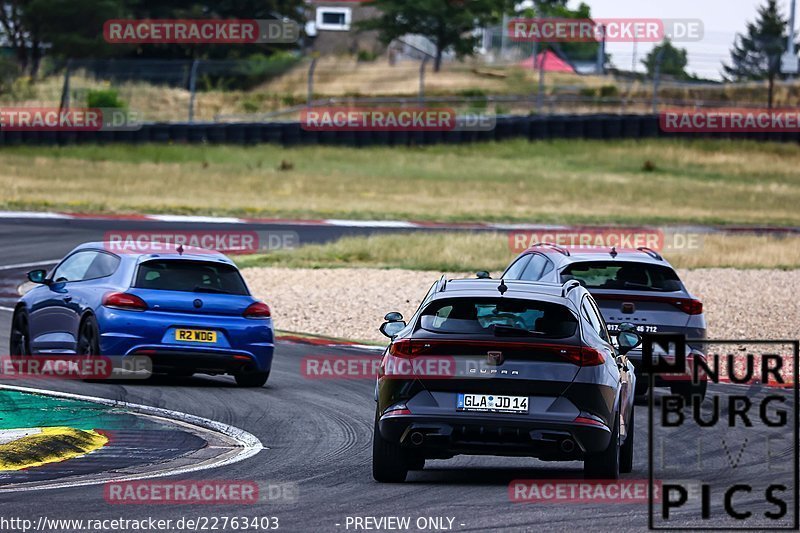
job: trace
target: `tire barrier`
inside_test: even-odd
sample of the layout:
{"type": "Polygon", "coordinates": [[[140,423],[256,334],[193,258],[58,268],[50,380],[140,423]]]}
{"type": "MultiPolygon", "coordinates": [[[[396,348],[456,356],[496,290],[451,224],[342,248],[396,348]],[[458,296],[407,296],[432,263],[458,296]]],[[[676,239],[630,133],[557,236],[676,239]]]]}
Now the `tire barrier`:
{"type": "Polygon", "coordinates": [[[743,139],[766,142],[800,143],[800,132],[686,133],[670,133],[661,131],[658,115],[610,114],[588,114],[583,115],[498,116],[494,129],[468,129],[448,131],[312,131],[303,129],[299,123],[149,123],[136,130],[100,131],[24,131],[0,130],[0,146],[36,145],[47,146],[94,143],[106,144],[115,143],[167,143],[190,144],[202,143],[252,145],[266,143],[288,146],[311,145],[329,145],[358,147],[379,146],[422,146],[445,143],[450,144],[501,141],[518,138],[531,140],[566,139],[592,139],[603,140],[657,138],[690,138],[743,139]]]}

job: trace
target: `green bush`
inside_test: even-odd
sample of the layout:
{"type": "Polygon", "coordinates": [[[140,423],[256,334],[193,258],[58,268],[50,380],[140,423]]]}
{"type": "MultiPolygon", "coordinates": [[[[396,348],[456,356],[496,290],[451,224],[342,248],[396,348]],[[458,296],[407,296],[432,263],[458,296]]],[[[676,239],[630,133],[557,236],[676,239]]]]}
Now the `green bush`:
{"type": "Polygon", "coordinates": [[[380,55],[372,51],[364,50],[359,50],[357,54],[357,62],[372,62],[376,60],[380,55]]]}
{"type": "Polygon", "coordinates": [[[615,97],[619,95],[619,91],[616,85],[605,85],[600,88],[600,96],[603,98],[608,98],[615,97]]]}
{"type": "Polygon", "coordinates": [[[119,97],[118,91],[114,89],[104,89],[100,90],[89,90],[86,97],[87,107],[92,108],[125,108],[126,105],[119,97]]]}
{"type": "Polygon", "coordinates": [[[0,57],[0,94],[8,93],[13,91],[15,84],[21,75],[21,70],[15,61],[0,57]]]}

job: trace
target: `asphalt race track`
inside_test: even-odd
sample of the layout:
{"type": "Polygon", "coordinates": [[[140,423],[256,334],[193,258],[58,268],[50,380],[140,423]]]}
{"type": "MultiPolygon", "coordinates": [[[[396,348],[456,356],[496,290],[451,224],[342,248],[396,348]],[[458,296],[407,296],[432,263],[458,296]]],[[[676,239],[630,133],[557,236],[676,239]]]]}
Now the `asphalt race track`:
{"type": "MultiPolygon", "coordinates": [[[[239,389],[229,377],[157,378],[146,382],[110,383],[15,381],[11,384],[51,389],[150,405],[204,417],[243,429],[258,437],[266,448],[254,457],[227,467],[185,475],[178,479],[248,480],[260,483],[297,483],[299,491],[295,502],[251,505],[111,505],[104,500],[102,486],[93,486],[2,494],[2,515],[36,520],[44,514],[49,518],[160,518],[242,516],[278,516],[281,531],[355,531],[347,517],[409,516],[413,522],[419,517],[450,517],[453,531],[482,531],[492,529],[515,531],[591,530],[596,531],[646,530],[648,523],[647,503],[510,503],[508,485],[514,479],[582,480],[582,463],[545,463],[523,458],[459,457],[449,461],[429,461],[424,471],[411,473],[405,485],[387,485],[374,482],[371,476],[371,439],[374,413],[373,380],[308,380],[301,374],[301,358],[310,355],[363,355],[371,352],[288,343],[279,345],[268,386],[260,389],[239,389]]],[[[759,425],[745,433],[717,426],[701,430],[693,426],[671,433],[666,453],[683,459],[670,461],[669,479],[697,479],[693,461],[698,461],[695,440],[712,444],[703,450],[705,477],[719,501],[719,490],[741,480],[760,487],[786,473],[765,463],[764,433],[759,425]],[[720,444],[725,438],[727,448],[741,454],[735,462],[720,444]],[[741,446],[745,436],[752,445],[741,446]]],[[[58,258],[79,242],[99,239],[105,230],[141,228],[144,223],[132,221],[4,221],[0,225],[0,267],[41,262],[58,258]]],[[[636,410],[636,450],[634,472],[623,477],[629,480],[648,480],[647,435],[647,405],[639,404],[636,410]]],[[[303,242],[322,242],[347,233],[372,231],[358,228],[322,228],[295,226],[303,242]]],[[[785,439],[772,442],[768,454],[790,469],[793,459],[791,413],[785,439]]],[[[1,307],[8,308],[13,300],[11,276],[22,282],[26,266],[0,269],[3,289],[1,307]]],[[[757,514],[776,509],[755,488],[752,494],[737,496],[737,504],[757,514]]],[[[668,525],[676,528],[696,523],[697,507],[674,514],[668,525]]],[[[0,346],[6,351],[11,312],[0,309],[0,346]]],[[[712,502],[713,527],[737,527],[738,523],[720,518],[721,503],[712,502]]],[[[794,510],[794,489],[790,486],[782,496],[788,503],[789,518],[794,510]]],[[[729,391],[729,385],[712,385],[711,392],[729,391]]],[[[747,391],[756,400],[765,390],[747,391]]],[[[790,391],[777,391],[788,400],[792,399],[790,391]]],[[[173,229],[194,229],[191,224],[173,229]]]]}

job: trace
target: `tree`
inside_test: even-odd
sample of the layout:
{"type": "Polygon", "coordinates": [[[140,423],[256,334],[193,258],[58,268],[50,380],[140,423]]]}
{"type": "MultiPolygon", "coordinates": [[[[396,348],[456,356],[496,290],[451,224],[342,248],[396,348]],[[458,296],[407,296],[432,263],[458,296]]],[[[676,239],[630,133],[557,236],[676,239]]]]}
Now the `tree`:
{"type": "Polygon", "coordinates": [[[380,15],[376,18],[359,23],[359,28],[365,30],[377,30],[384,45],[406,34],[417,34],[429,38],[436,47],[434,70],[440,71],[443,52],[450,48],[460,57],[472,55],[481,41],[475,30],[499,22],[504,12],[511,12],[514,2],[509,0],[375,0],[370,4],[379,10],[380,15]]]}
{"type": "Polygon", "coordinates": [[[747,34],[737,34],[731,53],[731,65],[723,65],[723,70],[726,78],[731,81],[755,81],[768,80],[768,106],[771,110],[773,104],[775,79],[781,77],[780,70],[780,59],[785,49],[787,41],[787,23],[779,11],[776,0],[766,0],[766,4],[758,9],[758,19],[753,23],[747,23],[747,34]]]}
{"type": "Polygon", "coordinates": [[[641,62],[646,68],[648,76],[654,77],[657,67],[661,74],[673,76],[678,79],[687,79],[691,77],[684,71],[688,64],[687,49],[674,47],[667,37],[662,43],[654,47],[645,58],[641,62]]]}
{"type": "Polygon", "coordinates": [[[262,44],[237,46],[168,44],[162,45],[123,45],[106,43],[103,34],[104,21],[120,18],[147,19],[169,19],[190,18],[197,19],[220,18],[265,19],[288,17],[300,21],[303,13],[304,0],[171,0],[167,2],[160,0],[0,0],[0,42],[5,42],[11,47],[21,70],[35,77],[43,51],[57,58],[136,57],[169,58],[205,57],[226,58],[242,57],[258,52],[263,53],[286,47],[286,45],[266,46],[262,44]]]}
{"type": "MultiPolygon", "coordinates": [[[[567,6],[568,0],[538,0],[533,7],[528,7],[518,11],[517,16],[525,18],[536,18],[545,17],[549,18],[591,20],[591,7],[582,1],[576,9],[571,9],[567,6]]],[[[549,49],[556,49],[560,56],[564,56],[573,61],[584,61],[596,59],[600,42],[593,41],[591,42],[582,42],[538,43],[539,50],[543,52],[549,49]]]]}

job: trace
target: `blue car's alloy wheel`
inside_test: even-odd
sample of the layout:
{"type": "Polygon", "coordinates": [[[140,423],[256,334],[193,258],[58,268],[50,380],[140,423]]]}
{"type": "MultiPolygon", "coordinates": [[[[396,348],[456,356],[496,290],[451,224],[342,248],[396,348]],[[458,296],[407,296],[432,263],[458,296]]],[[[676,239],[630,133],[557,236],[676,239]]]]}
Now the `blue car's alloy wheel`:
{"type": "Polygon", "coordinates": [[[25,355],[30,355],[29,331],[28,324],[28,318],[26,312],[20,310],[15,313],[12,323],[10,338],[10,355],[16,356],[25,355]]]}
{"type": "Polygon", "coordinates": [[[99,334],[96,322],[94,318],[90,316],[84,320],[80,328],[77,346],[77,354],[91,356],[100,355],[99,338],[99,334]]]}

